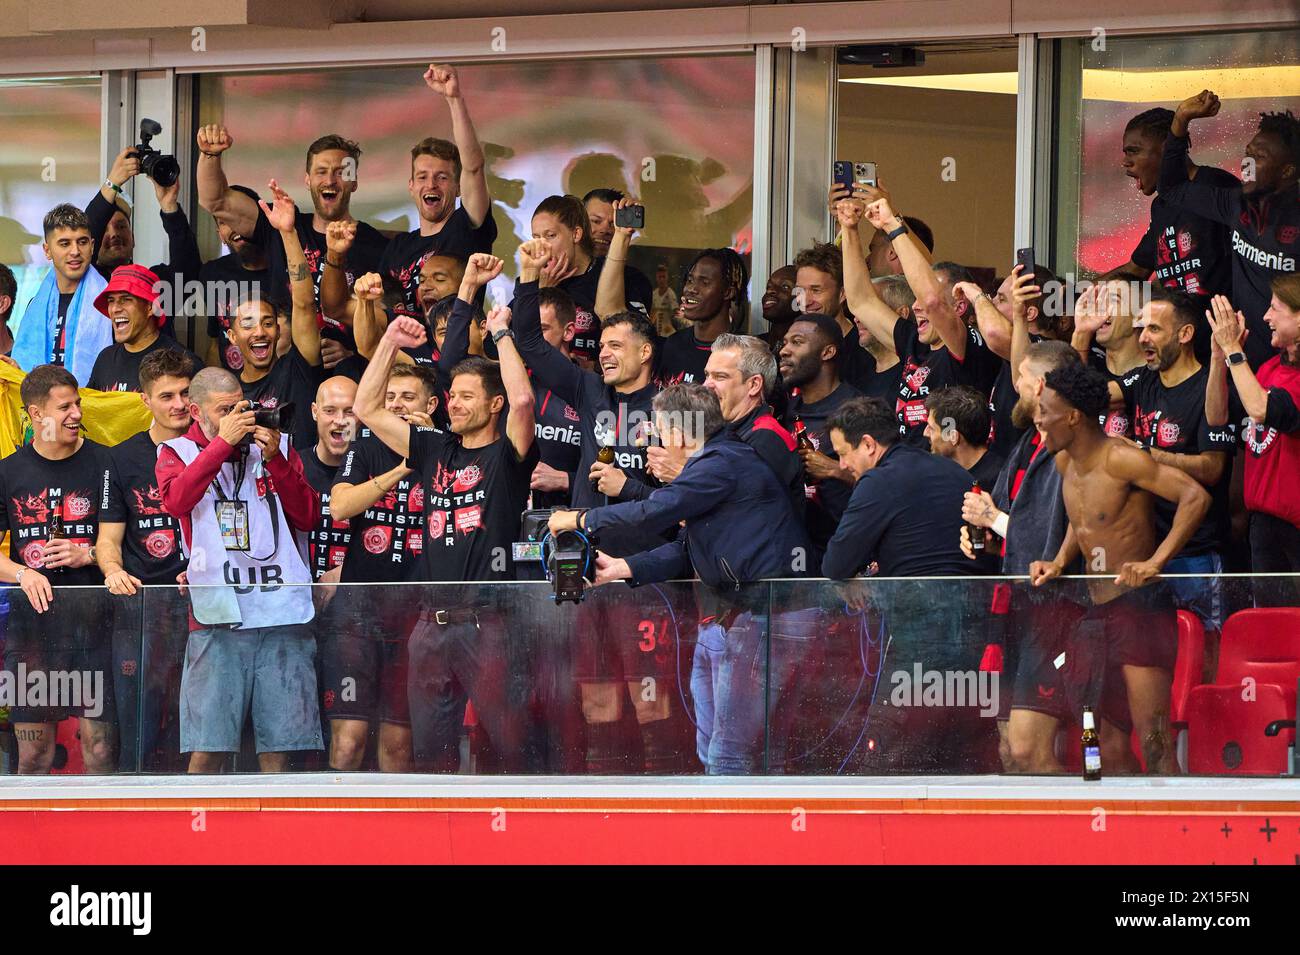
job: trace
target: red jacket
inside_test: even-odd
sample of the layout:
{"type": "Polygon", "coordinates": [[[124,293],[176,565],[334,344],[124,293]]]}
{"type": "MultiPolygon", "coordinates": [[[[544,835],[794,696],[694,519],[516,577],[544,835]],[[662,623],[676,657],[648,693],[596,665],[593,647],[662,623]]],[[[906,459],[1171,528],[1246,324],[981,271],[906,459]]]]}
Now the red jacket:
{"type": "MultiPolygon", "coordinates": [[[[185,436],[196,442],[203,450],[187,468],[172,448],[160,446],[156,475],[164,509],[179,521],[187,549],[191,543],[191,513],[201,500],[223,464],[236,458],[238,451],[219,436],[209,440],[195,421],[185,436]]],[[[278,495],[289,524],[299,532],[310,533],[319,521],[321,504],[318,494],[304,478],[302,462],[296,451],[290,448],[288,458],[278,453],[265,464],[270,480],[270,490],[278,495]]]]}

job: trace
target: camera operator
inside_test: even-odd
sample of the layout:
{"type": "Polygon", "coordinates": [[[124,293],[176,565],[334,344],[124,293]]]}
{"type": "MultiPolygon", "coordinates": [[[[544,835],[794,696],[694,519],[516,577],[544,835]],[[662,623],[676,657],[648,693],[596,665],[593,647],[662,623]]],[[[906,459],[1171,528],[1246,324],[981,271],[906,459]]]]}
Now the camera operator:
{"type": "MultiPolygon", "coordinates": [[[[384,772],[409,772],[412,758],[408,678],[408,640],[419,611],[386,587],[341,587],[323,614],[320,628],[324,710],[330,722],[330,767],[339,770],[360,770],[365,756],[371,723],[378,719],[378,766],[384,772]]],[[[340,578],[344,584],[402,583],[417,580],[424,541],[424,487],[404,460],[364,427],[348,448],[329,496],[334,518],[349,522],[350,532],[340,578]]],[[[429,366],[402,362],[390,368],[383,407],[409,424],[430,427],[437,402],[437,377],[429,366]]]]}
{"type": "MultiPolygon", "coordinates": [[[[426,508],[423,579],[439,582],[513,580],[512,543],[517,541],[531,474],[539,456],[535,444],[532,385],[514,347],[507,309],[494,309],[488,323],[502,360],[501,366],[480,357],[465,358],[452,372],[448,404],[449,433],[413,424],[384,407],[384,391],[398,348],[419,346],[425,339],[425,328],[415,319],[399,317],[391,321],[358,388],[356,412],[363,423],[418,474],[426,508]],[[507,415],[504,438],[498,426],[503,410],[507,415]]],[[[525,724],[523,701],[506,700],[506,622],[495,602],[502,596],[490,588],[429,588],[431,606],[425,606],[410,638],[410,707],[415,758],[442,771],[454,771],[459,761],[459,738],[466,700],[473,698],[478,717],[507,769],[520,767],[525,724]]]]}
{"type": "MultiPolygon", "coordinates": [[[[108,450],[113,465],[96,541],[97,562],[110,593],[123,597],[138,594],[141,584],[174,585],[186,568],[176,519],[165,512],[155,473],[159,444],[184,435],[190,429],[189,386],[195,370],[185,354],[173,348],[153,351],[140,363],[138,386],[153,418],[152,426],[108,450]]],[[[124,772],[177,767],[152,764],[165,714],[177,712],[188,604],[173,591],[150,602],[150,612],[142,616],[140,601],[113,600],[114,671],[120,744],[119,769],[124,772]],[[136,765],[137,746],[144,763],[136,765]]]]}
{"type": "Polygon", "coordinates": [[[278,307],[262,295],[242,301],[235,310],[230,335],[243,360],[239,376],[243,397],[257,407],[270,409],[292,403],[298,411],[293,422],[293,443],[298,446],[309,444],[315,439],[315,427],[309,416],[303,412],[313,400],[323,375],[321,364],[321,338],[317,320],[310,275],[294,225],[296,214],[292,200],[272,181],[269,186],[275,201],[274,207],[259,199],[262,211],[279,231],[292,281],[291,348],[282,356],[277,354],[277,344],[280,332],[278,307]]]}
{"type": "MultiPolygon", "coordinates": [[[[674,482],[651,493],[646,499],[580,511],[557,511],[549,521],[552,534],[575,530],[594,535],[616,528],[647,528],[663,533],[684,524],[674,540],[652,550],[617,559],[598,551],[595,584],[627,579],[635,585],[677,579],[697,573],[705,591],[700,597],[701,608],[726,631],[725,648],[706,665],[709,653],[697,654],[698,665],[713,667],[701,683],[708,686],[714,707],[711,720],[699,720],[697,744],[709,773],[750,773],[762,770],[768,694],[777,698],[795,667],[787,664],[799,656],[774,645],[771,679],[753,678],[768,667],[767,588],[749,585],[766,578],[791,576],[794,557],[806,550],[807,541],[792,512],[788,491],[758,454],[726,427],[717,395],[701,385],[672,385],[654,399],[655,423],[666,453],[682,466],[674,482]]],[[[786,634],[786,621],[772,626],[780,644],[787,637],[804,647],[815,632],[815,613],[803,612],[793,633],[786,634]]]]}
{"type": "MultiPolygon", "coordinates": [[[[117,156],[105,181],[85,209],[93,242],[96,267],[104,278],[110,278],[116,268],[133,262],[135,239],[131,222],[132,209],[122,196],[122,186],[142,171],[137,146],[129,146],[117,156]]],[[[171,310],[177,315],[181,314],[185,281],[199,277],[202,261],[193,230],[179,203],[180,178],[165,186],[150,177],[160,209],[160,216],[168,241],[168,261],[154,265],[149,269],[159,281],[171,285],[171,310]]]]}
{"type": "Polygon", "coordinates": [[[155,471],[165,510],[180,522],[188,564],[191,621],[181,691],[181,751],[189,753],[191,773],[218,772],[228,753],[237,752],[250,707],[260,768],[265,772],[285,771],[289,752],[322,749],[312,631],[311,573],[304,558],[307,537],[319,522],[319,498],[303,476],[301,460],[285,435],[259,424],[234,375],[222,368],[205,368],[191,380],[189,400],[193,424],[183,436],[162,442],[155,471]]]}

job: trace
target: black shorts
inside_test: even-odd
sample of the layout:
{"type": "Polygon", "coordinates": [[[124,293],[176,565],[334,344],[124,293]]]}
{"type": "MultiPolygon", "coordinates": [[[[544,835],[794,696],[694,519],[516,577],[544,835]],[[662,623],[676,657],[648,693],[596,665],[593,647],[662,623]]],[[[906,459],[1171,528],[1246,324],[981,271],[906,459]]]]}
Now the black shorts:
{"type": "Polygon", "coordinates": [[[1014,673],[1011,679],[1011,708],[1040,712],[1062,721],[1078,718],[1083,703],[1073,697],[1072,690],[1088,683],[1086,668],[1075,670],[1076,663],[1082,667],[1086,660],[1076,660],[1069,651],[1077,623],[1084,616],[1085,608],[1058,595],[1016,587],[1012,597],[1008,626],[1008,642],[1013,647],[1014,673]]]}
{"type": "Polygon", "coordinates": [[[693,596],[684,584],[634,587],[606,586],[589,591],[574,616],[574,679],[578,682],[639,682],[647,677],[659,681],[676,679],[680,655],[688,667],[694,646],[682,646],[683,641],[693,644],[696,626],[693,596]]]}
{"type": "Polygon", "coordinates": [[[56,723],[70,717],[80,717],[110,723],[115,721],[116,711],[113,657],[110,640],[103,640],[96,646],[76,648],[46,648],[32,645],[6,646],[3,660],[10,684],[14,689],[16,704],[10,708],[9,720],[11,724],[28,723],[56,723]],[[26,687],[26,699],[21,695],[20,684],[26,687]]]}
{"type": "Polygon", "coordinates": [[[418,605],[401,599],[402,594],[381,594],[378,588],[366,586],[340,586],[321,616],[316,630],[321,662],[321,712],[326,719],[376,720],[406,726],[411,722],[407,685],[409,669],[407,640],[418,615],[418,605]]]}
{"type": "Polygon", "coordinates": [[[1162,669],[1172,673],[1177,659],[1178,643],[1177,609],[1173,593],[1166,583],[1158,581],[1125,593],[1106,603],[1091,608],[1079,628],[1099,627],[1105,643],[1105,667],[1099,711],[1104,718],[1126,733],[1132,732],[1133,725],[1123,670],[1125,666],[1162,669]]]}

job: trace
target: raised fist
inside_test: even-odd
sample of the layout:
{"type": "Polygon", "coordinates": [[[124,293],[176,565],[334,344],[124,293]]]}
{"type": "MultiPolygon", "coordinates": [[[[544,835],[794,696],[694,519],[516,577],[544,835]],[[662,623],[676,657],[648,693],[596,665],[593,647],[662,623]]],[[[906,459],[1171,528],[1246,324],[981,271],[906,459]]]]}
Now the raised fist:
{"type": "Polygon", "coordinates": [[[353,293],[359,300],[368,301],[379,301],[383,295],[383,277],[378,273],[370,272],[357,278],[353,286],[353,293]]]}
{"type": "Polygon", "coordinates": [[[210,156],[218,156],[233,145],[233,139],[223,125],[217,124],[211,124],[200,127],[197,134],[197,147],[203,153],[210,156]]]}
{"type": "Polygon", "coordinates": [[[426,327],[419,321],[411,317],[401,316],[393,319],[389,324],[385,332],[384,338],[399,348],[416,348],[425,343],[427,339],[426,327]]]}
{"type": "Polygon", "coordinates": [[[432,90],[448,98],[460,96],[458,76],[455,67],[448,65],[430,64],[424,75],[425,82],[432,90]]]}

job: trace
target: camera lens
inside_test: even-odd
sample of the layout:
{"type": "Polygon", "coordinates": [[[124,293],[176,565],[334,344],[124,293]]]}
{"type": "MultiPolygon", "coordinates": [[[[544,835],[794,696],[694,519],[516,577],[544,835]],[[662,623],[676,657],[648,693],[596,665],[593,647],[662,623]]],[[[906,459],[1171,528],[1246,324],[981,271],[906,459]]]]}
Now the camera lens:
{"type": "Polygon", "coordinates": [[[166,188],[171,186],[178,180],[180,173],[179,163],[174,156],[159,154],[151,157],[142,164],[142,170],[148,175],[160,186],[166,188]]]}

